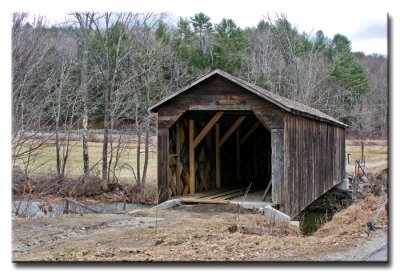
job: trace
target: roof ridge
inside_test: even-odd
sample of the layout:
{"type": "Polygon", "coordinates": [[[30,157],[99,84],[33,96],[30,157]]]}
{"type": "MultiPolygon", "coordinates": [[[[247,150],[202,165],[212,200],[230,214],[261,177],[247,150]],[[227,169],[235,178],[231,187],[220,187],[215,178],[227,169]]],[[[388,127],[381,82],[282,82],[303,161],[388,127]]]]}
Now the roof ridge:
{"type": "Polygon", "coordinates": [[[154,112],[157,107],[189,89],[194,86],[216,74],[220,75],[226,79],[235,83],[239,85],[260,97],[280,107],[289,112],[295,113],[304,116],[313,118],[318,120],[322,120],[342,126],[347,127],[347,125],[328,115],[316,109],[302,103],[295,101],[272,92],[268,90],[262,88],[254,84],[234,76],[226,72],[219,69],[215,69],[204,74],[198,78],[190,84],[184,87],[164,98],[152,106],[147,109],[154,112]]]}
{"type": "Polygon", "coordinates": [[[320,117],[342,125],[347,127],[347,125],[319,110],[297,101],[288,98],[272,92],[240,78],[230,75],[231,77],[240,82],[244,85],[256,90],[262,93],[270,98],[274,101],[277,100],[291,111],[294,111],[302,113],[306,113],[320,117]],[[315,113],[310,112],[316,112],[315,113]]]}

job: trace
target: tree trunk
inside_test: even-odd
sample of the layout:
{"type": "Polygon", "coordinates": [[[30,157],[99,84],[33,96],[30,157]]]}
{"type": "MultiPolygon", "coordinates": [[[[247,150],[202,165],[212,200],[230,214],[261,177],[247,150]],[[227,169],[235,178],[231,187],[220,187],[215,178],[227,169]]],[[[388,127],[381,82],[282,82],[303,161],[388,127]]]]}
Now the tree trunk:
{"type": "Polygon", "coordinates": [[[141,135],[139,130],[137,130],[137,139],[138,137],[137,144],[137,161],[136,165],[137,171],[137,184],[140,185],[141,181],[141,175],[140,164],[140,160],[141,142],[141,135]]]}
{"type": "Polygon", "coordinates": [[[64,66],[62,66],[61,71],[60,80],[60,84],[57,89],[58,89],[57,100],[57,112],[56,114],[55,133],[56,159],[57,177],[60,178],[62,173],[61,170],[61,163],[60,150],[59,131],[59,127],[61,111],[61,102],[62,90],[63,86],[62,84],[64,80],[64,66]]]}
{"type": "Polygon", "coordinates": [[[364,148],[365,142],[364,140],[361,140],[361,161],[364,162],[365,162],[364,152],[364,148]]]}
{"type": "Polygon", "coordinates": [[[56,155],[56,161],[57,177],[60,178],[61,176],[61,166],[60,151],[59,136],[58,132],[58,128],[56,127],[55,139],[56,155]]]}
{"type": "Polygon", "coordinates": [[[106,122],[105,121],[104,130],[103,140],[102,159],[102,177],[101,186],[104,192],[108,190],[108,154],[108,139],[109,133],[108,126],[106,126],[106,122]]]}
{"type": "Polygon", "coordinates": [[[76,103],[78,96],[76,96],[72,104],[71,113],[69,120],[69,124],[67,128],[68,130],[66,140],[66,144],[64,144],[63,149],[63,160],[62,164],[61,173],[62,178],[64,178],[65,174],[65,171],[68,158],[72,150],[72,148],[70,149],[70,132],[73,127],[75,123],[74,124],[75,109],[76,103]]]}
{"type": "Polygon", "coordinates": [[[83,14],[76,13],[76,16],[80,24],[81,30],[83,35],[82,40],[83,47],[81,67],[81,84],[80,88],[81,92],[83,108],[82,119],[82,130],[83,140],[82,144],[83,148],[83,171],[85,177],[89,172],[89,162],[88,139],[88,55],[89,57],[88,46],[89,34],[94,14],[87,13],[83,14]]]}
{"type": "Polygon", "coordinates": [[[137,185],[140,185],[141,183],[140,157],[141,143],[141,136],[139,122],[139,110],[138,112],[139,105],[139,101],[138,96],[135,96],[135,122],[137,138],[137,144],[136,171],[137,172],[136,177],[136,181],[137,185]]]}
{"type": "MultiPolygon", "coordinates": [[[[110,184],[110,178],[111,166],[113,161],[114,155],[114,148],[113,144],[112,135],[109,139],[110,149],[110,155],[108,163],[107,178],[107,183],[110,184]]],[[[113,172],[113,179],[114,181],[115,170],[113,172]]],[[[113,130],[113,127],[110,128],[113,130]]]]}
{"type": "Polygon", "coordinates": [[[106,91],[104,95],[105,110],[104,123],[104,135],[103,140],[102,161],[102,187],[104,191],[107,191],[108,189],[109,178],[108,173],[108,158],[107,160],[108,152],[109,133],[110,107],[110,92],[106,91]]]}
{"type": "Polygon", "coordinates": [[[61,169],[61,178],[64,178],[66,165],[70,151],[69,152],[70,140],[70,134],[68,131],[66,143],[65,154],[63,156],[63,161],[61,169]]]}
{"type": "Polygon", "coordinates": [[[146,130],[145,136],[145,140],[144,163],[142,177],[141,185],[144,186],[146,182],[147,169],[148,165],[149,151],[149,142],[150,138],[149,133],[149,125],[147,125],[146,130]]]}
{"type": "Polygon", "coordinates": [[[83,107],[83,111],[82,115],[83,119],[82,121],[83,149],[83,169],[84,175],[87,175],[89,171],[89,163],[88,140],[88,86],[87,88],[88,80],[88,71],[87,67],[88,59],[88,48],[87,37],[85,36],[83,57],[82,64],[81,88],[83,107]]]}
{"type": "MultiPolygon", "coordinates": [[[[115,156],[115,160],[113,166],[113,174],[116,174],[116,169],[121,156],[122,149],[121,146],[123,141],[122,138],[122,134],[120,134],[118,140],[117,148],[116,151],[115,156]]],[[[111,161],[110,164],[111,166],[111,161]]]]}

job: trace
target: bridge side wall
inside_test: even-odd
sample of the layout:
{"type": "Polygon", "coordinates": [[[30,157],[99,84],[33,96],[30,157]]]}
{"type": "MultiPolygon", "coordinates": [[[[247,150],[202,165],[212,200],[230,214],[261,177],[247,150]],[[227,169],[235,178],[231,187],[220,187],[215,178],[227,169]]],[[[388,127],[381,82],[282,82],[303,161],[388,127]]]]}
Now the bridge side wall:
{"type": "Polygon", "coordinates": [[[280,209],[291,217],[294,217],[319,197],[344,179],[345,173],[345,129],[325,122],[311,119],[287,113],[284,119],[284,179],[282,192],[283,196],[283,203],[280,209]]]}

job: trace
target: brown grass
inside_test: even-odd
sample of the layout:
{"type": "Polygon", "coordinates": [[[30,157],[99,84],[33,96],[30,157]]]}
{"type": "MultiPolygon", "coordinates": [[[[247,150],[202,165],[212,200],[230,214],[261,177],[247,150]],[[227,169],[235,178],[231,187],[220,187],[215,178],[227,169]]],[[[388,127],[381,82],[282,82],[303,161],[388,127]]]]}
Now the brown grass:
{"type": "MultiPolygon", "coordinates": [[[[386,160],[388,159],[388,155],[387,146],[385,145],[367,145],[364,150],[365,158],[367,164],[373,162],[381,161],[386,160]]],[[[353,161],[357,159],[361,159],[361,146],[359,145],[346,145],[346,157],[348,155],[347,154],[351,154],[353,161]]]]}
{"type": "MultiPolygon", "coordinates": [[[[385,198],[384,196],[373,196],[371,195],[361,200],[357,201],[346,209],[342,211],[335,214],[330,222],[327,223],[318,230],[314,235],[318,237],[324,237],[331,236],[331,237],[348,235],[349,236],[357,236],[361,233],[366,233],[367,223],[372,219],[379,208],[384,204],[385,198]]],[[[387,226],[387,213],[385,209],[383,209],[376,223],[381,226],[387,226]]]]}
{"type": "MultiPolygon", "coordinates": [[[[119,223],[135,222],[144,217],[141,226],[132,225],[113,226],[115,215],[110,221],[106,215],[96,215],[96,224],[109,221],[111,225],[105,225],[98,229],[79,229],[94,224],[90,214],[84,217],[64,216],[48,220],[53,226],[47,226],[43,229],[58,229],[61,234],[65,234],[65,226],[76,227],[66,240],[59,240],[50,248],[39,248],[35,251],[24,253],[14,253],[14,259],[25,261],[137,261],[260,261],[301,261],[320,258],[322,254],[354,249],[354,246],[368,239],[365,231],[368,220],[375,215],[376,210],[383,201],[383,196],[379,197],[370,196],[337,213],[333,220],[320,229],[315,235],[305,237],[293,228],[275,225],[280,233],[245,234],[237,231],[232,233],[228,228],[235,224],[250,227],[264,227],[269,228],[273,224],[263,216],[250,211],[242,210],[238,214],[236,205],[198,205],[190,207],[179,207],[168,209],[139,209],[131,211],[127,220],[122,214],[119,223]],[[156,219],[152,221],[146,221],[146,217],[156,219]]],[[[377,223],[384,227],[387,225],[386,213],[383,211],[377,223]]],[[[40,230],[44,228],[34,225],[38,220],[26,224],[33,229],[40,230]]],[[[22,237],[23,241],[29,241],[29,237],[22,237]]],[[[375,232],[382,235],[385,229],[375,232]]],[[[25,233],[26,229],[19,229],[20,233],[25,233]]],[[[51,235],[56,235],[54,230],[51,235]]]]}
{"type": "MultiPolygon", "coordinates": [[[[50,140],[48,144],[40,149],[38,158],[30,168],[29,171],[28,176],[35,177],[46,177],[56,174],[56,158],[54,142],[50,140]]],[[[124,148],[125,150],[117,166],[116,175],[121,183],[133,183],[134,177],[131,167],[133,167],[136,173],[136,164],[137,160],[136,155],[136,145],[132,144],[126,144],[124,148]]],[[[82,156],[83,154],[81,141],[71,141],[72,151],[68,159],[66,167],[65,177],[72,178],[77,178],[82,175],[83,165],[82,156]]],[[[94,142],[89,142],[89,156],[90,166],[93,167],[91,174],[91,176],[99,176],[101,172],[102,143],[94,142]]],[[[157,179],[156,152],[150,151],[147,175],[147,184],[156,184],[157,179]]],[[[144,154],[142,150],[141,155],[141,165],[143,168],[144,154]]],[[[23,168],[22,163],[17,163],[17,166],[23,168]]]]}

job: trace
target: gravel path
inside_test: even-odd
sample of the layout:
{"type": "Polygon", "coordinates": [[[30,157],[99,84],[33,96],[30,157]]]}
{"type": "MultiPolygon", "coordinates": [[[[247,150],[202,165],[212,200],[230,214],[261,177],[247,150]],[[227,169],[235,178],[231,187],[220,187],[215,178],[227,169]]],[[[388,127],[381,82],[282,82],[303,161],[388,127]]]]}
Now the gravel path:
{"type": "Polygon", "coordinates": [[[333,253],[319,254],[318,258],[312,258],[312,260],[319,261],[344,261],[355,262],[359,261],[384,262],[388,262],[388,236],[386,231],[380,231],[376,235],[372,235],[367,241],[362,243],[358,245],[353,248],[343,251],[333,253]]]}

